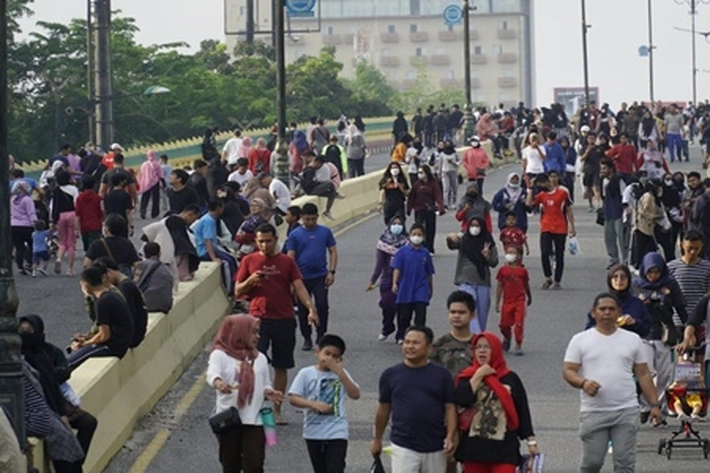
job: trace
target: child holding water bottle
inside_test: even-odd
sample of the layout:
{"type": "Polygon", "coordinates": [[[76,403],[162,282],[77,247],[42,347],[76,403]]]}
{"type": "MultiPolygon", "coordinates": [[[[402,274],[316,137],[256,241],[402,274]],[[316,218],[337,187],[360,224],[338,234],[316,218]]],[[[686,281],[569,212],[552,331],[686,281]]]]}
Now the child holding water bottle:
{"type": "Polygon", "coordinates": [[[294,406],[305,410],[303,432],[314,473],[343,473],[345,469],[345,460],[347,452],[348,434],[348,423],[345,410],[345,395],[355,400],[360,397],[360,389],[343,366],[342,357],[345,351],[345,341],[337,335],[325,334],[320,339],[316,353],[317,361],[315,365],[301,369],[295,378],[288,393],[290,402],[294,406]]]}
{"type": "Polygon", "coordinates": [[[216,390],[216,401],[215,414],[225,411],[236,405],[241,423],[217,435],[219,447],[219,457],[223,473],[237,473],[243,471],[263,471],[266,441],[262,411],[265,399],[277,403],[283,402],[283,394],[272,389],[267,357],[256,349],[260,331],[260,320],[248,315],[232,315],[225,318],[215,338],[213,349],[210,355],[206,378],[207,384],[216,390]]]}

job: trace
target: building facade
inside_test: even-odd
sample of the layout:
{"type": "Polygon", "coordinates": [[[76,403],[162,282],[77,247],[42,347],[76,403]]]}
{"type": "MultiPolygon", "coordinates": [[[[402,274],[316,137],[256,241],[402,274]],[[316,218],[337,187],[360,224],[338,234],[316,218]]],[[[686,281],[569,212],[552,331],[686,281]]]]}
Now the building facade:
{"type": "MultiPolygon", "coordinates": [[[[318,55],[323,46],[334,46],[337,60],[344,64],[343,76],[351,78],[358,61],[366,61],[376,66],[396,89],[405,90],[412,88],[420,71],[425,70],[433,88],[464,88],[465,76],[463,34],[463,23],[445,24],[443,13],[448,5],[462,5],[458,0],[317,0],[310,16],[308,12],[287,16],[286,61],[291,62],[303,55],[318,55]]],[[[534,104],[533,0],[471,0],[475,9],[471,13],[471,73],[472,99],[492,106],[501,102],[507,106],[522,101],[528,104],[534,104]]],[[[253,5],[255,39],[270,42],[272,25],[271,0],[225,0],[225,32],[230,50],[246,37],[249,4],[253,5]]],[[[292,0],[299,5],[308,5],[306,0],[292,0]]]]}

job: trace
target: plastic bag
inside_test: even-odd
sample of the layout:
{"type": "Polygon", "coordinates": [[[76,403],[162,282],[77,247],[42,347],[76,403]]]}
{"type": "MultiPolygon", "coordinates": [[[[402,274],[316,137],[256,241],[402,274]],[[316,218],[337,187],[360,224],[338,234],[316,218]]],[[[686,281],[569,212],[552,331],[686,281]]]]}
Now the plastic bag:
{"type": "Polygon", "coordinates": [[[581,253],[581,248],[578,241],[576,237],[570,237],[568,241],[568,247],[570,255],[575,256],[581,256],[582,252],[581,253]]]}
{"type": "Polygon", "coordinates": [[[369,473],[386,473],[380,455],[374,455],[373,458],[373,462],[371,467],[370,468],[369,473]]]}
{"type": "Polygon", "coordinates": [[[522,456],[521,461],[516,470],[516,473],[543,473],[544,464],[545,460],[545,455],[541,453],[534,456],[527,454],[522,456]]]}

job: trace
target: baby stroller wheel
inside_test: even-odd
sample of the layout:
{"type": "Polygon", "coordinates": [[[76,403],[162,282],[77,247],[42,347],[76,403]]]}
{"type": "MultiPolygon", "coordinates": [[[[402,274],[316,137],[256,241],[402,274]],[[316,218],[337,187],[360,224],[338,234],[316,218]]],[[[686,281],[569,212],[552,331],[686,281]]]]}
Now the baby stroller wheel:
{"type": "Polygon", "coordinates": [[[665,448],[666,444],[666,440],[664,439],[660,439],[658,445],[658,453],[659,455],[663,453],[663,451],[665,448]]]}

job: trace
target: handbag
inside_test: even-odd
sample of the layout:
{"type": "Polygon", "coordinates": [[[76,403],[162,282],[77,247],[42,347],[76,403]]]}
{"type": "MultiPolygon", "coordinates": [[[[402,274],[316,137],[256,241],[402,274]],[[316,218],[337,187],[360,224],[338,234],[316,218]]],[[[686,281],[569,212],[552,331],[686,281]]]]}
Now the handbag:
{"type": "Polygon", "coordinates": [[[472,407],[469,407],[462,410],[458,413],[458,430],[468,432],[471,426],[474,417],[476,412],[476,409],[472,407]]]}
{"type": "Polygon", "coordinates": [[[369,473],[386,473],[383,463],[379,454],[373,456],[373,462],[369,470],[369,473]]]}
{"type": "Polygon", "coordinates": [[[604,226],[605,222],[603,211],[603,210],[604,209],[600,208],[596,211],[596,223],[597,225],[604,226]]]}
{"type": "Polygon", "coordinates": [[[209,418],[209,423],[213,433],[220,434],[225,432],[234,427],[238,427],[242,424],[237,407],[230,407],[230,408],[214,415],[209,418]]]}

